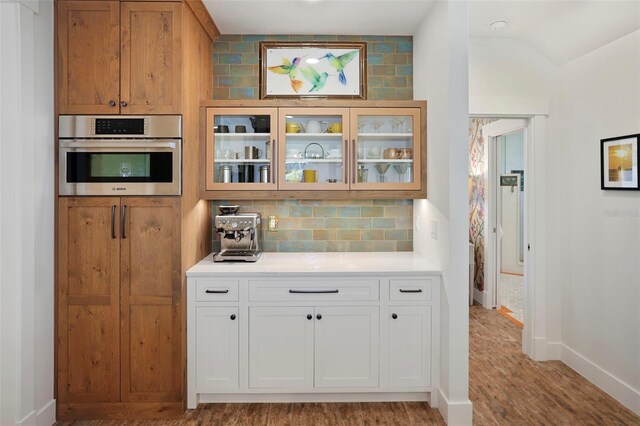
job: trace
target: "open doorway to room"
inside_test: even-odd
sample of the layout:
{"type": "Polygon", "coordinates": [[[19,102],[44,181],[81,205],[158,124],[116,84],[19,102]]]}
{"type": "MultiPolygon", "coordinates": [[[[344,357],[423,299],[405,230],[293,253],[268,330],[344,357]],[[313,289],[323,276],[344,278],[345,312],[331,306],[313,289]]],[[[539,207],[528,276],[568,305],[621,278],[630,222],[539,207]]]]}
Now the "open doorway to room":
{"type": "Polygon", "coordinates": [[[470,124],[470,242],[473,248],[473,262],[475,266],[472,290],[473,298],[486,308],[495,309],[523,329],[525,321],[525,264],[527,255],[526,206],[525,186],[527,119],[472,118],[470,124]]]}

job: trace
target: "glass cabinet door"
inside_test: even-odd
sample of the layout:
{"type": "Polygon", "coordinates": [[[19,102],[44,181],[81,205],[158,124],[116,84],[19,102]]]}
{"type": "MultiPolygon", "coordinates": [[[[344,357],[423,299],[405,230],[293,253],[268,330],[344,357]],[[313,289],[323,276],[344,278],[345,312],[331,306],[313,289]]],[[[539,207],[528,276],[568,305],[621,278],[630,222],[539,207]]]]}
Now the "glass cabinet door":
{"type": "Polygon", "coordinates": [[[351,110],[353,163],[352,168],[352,189],[420,189],[421,163],[421,153],[420,110],[415,108],[395,108],[391,109],[375,108],[356,108],[351,110]]]}
{"type": "Polygon", "coordinates": [[[208,108],[207,113],[206,179],[205,190],[237,190],[276,189],[275,159],[276,148],[277,108],[208,108]]]}
{"type": "Polygon", "coordinates": [[[347,136],[349,131],[349,116],[347,108],[281,108],[279,119],[280,145],[279,152],[279,189],[313,190],[347,190],[349,186],[348,175],[348,140],[347,136]]]}

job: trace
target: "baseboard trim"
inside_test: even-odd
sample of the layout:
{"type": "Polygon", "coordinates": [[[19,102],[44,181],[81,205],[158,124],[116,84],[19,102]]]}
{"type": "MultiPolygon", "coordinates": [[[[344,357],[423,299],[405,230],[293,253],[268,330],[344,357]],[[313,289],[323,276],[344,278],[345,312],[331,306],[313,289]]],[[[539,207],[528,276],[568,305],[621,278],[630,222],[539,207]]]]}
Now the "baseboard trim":
{"type": "Polygon", "coordinates": [[[614,398],[640,416],[640,392],[607,371],[576,351],[566,345],[562,345],[561,360],[592,383],[614,398]]]}
{"type": "Polygon", "coordinates": [[[36,424],[37,414],[36,410],[32,410],[29,414],[22,419],[17,422],[16,421],[16,425],[31,425],[36,424]]]}
{"type": "Polygon", "coordinates": [[[391,402],[414,401],[425,401],[430,402],[429,392],[390,392],[388,393],[308,393],[270,394],[266,393],[246,394],[235,393],[221,394],[199,394],[197,397],[197,403],[274,403],[289,402],[302,403],[325,402],[391,402]]]}
{"type": "Polygon", "coordinates": [[[562,358],[562,346],[563,346],[561,342],[548,342],[547,340],[547,348],[546,350],[547,360],[561,360],[562,358]]]}
{"type": "Polygon", "coordinates": [[[52,399],[37,411],[36,418],[36,426],[49,426],[53,425],[56,421],[56,400],[52,399]]]}
{"type": "Polygon", "coordinates": [[[442,391],[442,389],[438,389],[438,408],[444,420],[448,425],[455,426],[471,426],[473,421],[473,407],[471,401],[469,400],[462,402],[450,402],[446,397],[442,391]]]}
{"type": "Polygon", "coordinates": [[[478,290],[479,289],[474,288],[473,291],[473,297],[474,301],[478,302],[480,305],[484,306],[484,303],[486,292],[478,290]]]}
{"type": "Polygon", "coordinates": [[[183,416],[184,412],[184,406],[182,402],[150,403],[143,402],[129,403],[72,403],[66,404],[58,402],[56,413],[58,420],[131,420],[164,419],[179,418],[183,416]]]}

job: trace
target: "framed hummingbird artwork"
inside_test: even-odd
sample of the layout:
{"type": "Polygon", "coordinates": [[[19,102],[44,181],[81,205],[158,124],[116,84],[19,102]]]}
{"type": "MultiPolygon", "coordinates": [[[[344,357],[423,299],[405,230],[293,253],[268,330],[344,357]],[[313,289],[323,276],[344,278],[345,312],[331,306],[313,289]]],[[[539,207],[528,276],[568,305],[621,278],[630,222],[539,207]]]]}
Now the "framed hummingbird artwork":
{"type": "Polygon", "coordinates": [[[292,98],[309,97],[366,99],[366,42],[260,42],[260,98],[292,98]]]}

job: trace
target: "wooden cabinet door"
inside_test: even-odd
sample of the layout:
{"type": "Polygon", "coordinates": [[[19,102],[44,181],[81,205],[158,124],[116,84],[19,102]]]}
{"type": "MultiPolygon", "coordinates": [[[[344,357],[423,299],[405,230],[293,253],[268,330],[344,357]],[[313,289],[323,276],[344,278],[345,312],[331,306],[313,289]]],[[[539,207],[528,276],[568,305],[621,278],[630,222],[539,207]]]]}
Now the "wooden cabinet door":
{"type": "Polygon", "coordinates": [[[121,52],[122,56],[121,73],[121,114],[180,114],[182,50],[182,5],[178,2],[121,2],[121,52]]]}
{"type": "Polygon", "coordinates": [[[239,328],[238,307],[207,307],[196,307],[196,358],[197,381],[196,386],[199,392],[214,392],[224,390],[237,390],[239,386],[239,328]]]}
{"type": "Polygon", "coordinates": [[[119,113],[120,65],[120,30],[119,26],[120,16],[120,3],[116,1],[58,1],[57,6],[57,25],[58,85],[59,114],[115,114],[119,113]]]}
{"type": "Polygon", "coordinates": [[[116,402],[120,400],[119,308],[119,253],[118,224],[119,198],[87,198],[60,198],[58,224],[57,348],[57,373],[58,399],[59,403],[80,402],[116,402]]]}
{"type": "Polygon", "coordinates": [[[122,198],[120,212],[122,225],[120,231],[121,253],[121,312],[122,402],[152,401],[157,402],[182,400],[182,377],[183,371],[181,333],[181,291],[180,222],[179,198],[122,198]]]}
{"type": "Polygon", "coordinates": [[[404,387],[430,387],[431,344],[431,306],[390,306],[388,319],[389,329],[388,358],[389,386],[393,388],[404,387]]]}
{"type": "Polygon", "coordinates": [[[379,309],[376,305],[372,307],[316,307],[315,336],[315,388],[342,388],[377,387],[379,382],[379,309]]]}
{"type": "Polygon", "coordinates": [[[313,389],[314,311],[313,307],[251,307],[249,322],[249,388],[254,389],[258,388],[287,389],[313,389]]]}

